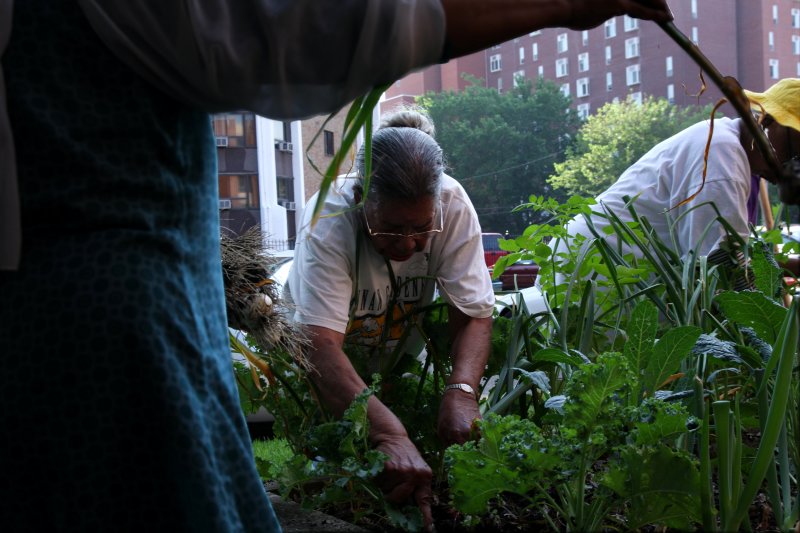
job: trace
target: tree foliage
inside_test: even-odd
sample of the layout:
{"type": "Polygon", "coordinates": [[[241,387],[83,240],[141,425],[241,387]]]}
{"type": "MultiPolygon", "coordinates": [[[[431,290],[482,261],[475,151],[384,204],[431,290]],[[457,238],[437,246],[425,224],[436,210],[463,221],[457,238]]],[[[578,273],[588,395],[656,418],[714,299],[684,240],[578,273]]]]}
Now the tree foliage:
{"type": "Polygon", "coordinates": [[[417,101],[431,115],[437,130],[436,137],[445,154],[452,175],[464,186],[477,210],[482,228],[486,231],[521,233],[526,226],[535,221],[536,213],[528,212],[511,213],[513,209],[527,200],[531,194],[554,196],[552,189],[546,182],[555,162],[563,160],[565,147],[577,132],[580,122],[569,106],[570,102],[552,82],[540,80],[535,84],[520,79],[518,86],[504,93],[474,84],[462,92],[429,93],[417,101]]]}
{"type": "Polygon", "coordinates": [[[694,123],[710,117],[711,108],[689,107],[679,108],[669,104],[667,99],[648,97],[641,104],[630,98],[622,102],[606,104],[586,120],[579,132],[575,143],[567,149],[567,159],[555,165],[555,171],[548,181],[554,188],[563,189],[568,193],[589,196],[595,196],[613,184],[624,171],[655,145],[694,123]]]}

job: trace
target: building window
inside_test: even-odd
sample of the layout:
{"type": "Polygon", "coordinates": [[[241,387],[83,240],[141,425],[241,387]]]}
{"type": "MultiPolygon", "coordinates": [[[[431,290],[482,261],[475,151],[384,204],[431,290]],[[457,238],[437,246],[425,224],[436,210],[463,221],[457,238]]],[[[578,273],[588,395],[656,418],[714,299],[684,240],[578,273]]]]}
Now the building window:
{"type": "Polygon", "coordinates": [[[294,192],[294,178],[282,176],[276,176],[276,194],[279,205],[281,205],[288,208],[287,203],[295,201],[294,192]]]}
{"type": "Polygon", "coordinates": [[[627,15],[624,15],[623,18],[624,31],[627,32],[632,31],[638,29],[638,20],[627,15]]]}
{"type": "Polygon", "coordinates": [[[612,51],[611,46],[605,46],[605,61],[606,65],[610,65],[612,61],[612,51]]]}
{"type": "Polygon", "coordinates": [[[674,104],[675,102],[675,96],[674,85],[672,84],[668,84],[667,89],[667,99],[670,104],[674,104]]]}
{"type": "Polygon", "coordinates": [[[799,61],[796,65],[796,76],[799,77],[800,77],[800,63],[799,61]]]}
{"type": "Polygon", "coordinates": [[[589,56],[588,52],[586,53],[582,53],[578,55],[578,72],[585,72],[589,70],[589,56]]]}
{"type": "Polygon", "coordinates": [[[579,78],[576,82],[576,93],[577,97],[585,97],[589,96],[589,78],[579,78]]]}
{"type": "Polygon", "coordinates": [[[794,55],[800,55],[800,36],[796,35],[792,35],[792,50],[794,55]]]}
{"type": "Polygon", "coordinates": [[[222,113],[213,115],[212,125],[217,142],[217,146],[224,147],[256,147],[255,116],[253,113],[222,113]]]}
{"type": "Polygon", "coordinates": [[[326,156],[333,156],[335,152],[334,141],[334,133],[328,130],[324,130],[324,152],[326,156]]]}
{"type": "Polygon", "coordinates": [[[635,85],[640,83],[640,65],[636,64],[637,65],[631,65],[626,68],[626,83],[628,86],[635,85]]]}
{"type": "Polygon", "coordinates": [[[543,65],[539,65],[537,71],[538,76],[539,78],[543,78],[544,76],[544,67],[543,65]]]}
{"type": "Polygon", "coordinates": [[[588,103],[585,103],[577,105],[577,113],[578,117],[582,120],[586,120],[589,116],[590,112],[590,106],[588,103]]]}
{"type": "Polygon", "coordinates": [[[502,78],[498,78],[497,81],[497,89],[498,93],[502,93],[503,89],[503,82],[502,78]]]}
{"type": "Polygon", "coordinates": [[[565,97],[569,97],[570,95],[570,87],[569,83],[565,83],[560,86],[560,91],[565,97]]]}
{"type": "Polygon", "coordinates": [[[523,83],[524,83],[525,79],[526,79],[525,72],[524,70],[519,70],[515,72],[514,71],[513,78],[513,82],[512,80],[513,87],[517,87],[523,83]]]}
{"type": "Polygon", "coordinates": [[[568,33],[562,33],[557,35],[557,53],[562,53],[568,50],[568,33]]]}
{"type": "Polygon", "coordinates": [[[769,59],[769,71],[771,79],[779,79],[779,61],[776,59],[769,59]]]}
{"type": "Polygon", "coordinates": [[[770,51],[774,51],[775,49],[775,41],[774,34],[772,31],[768,32],[768,46],[770,51]]]}
{"type": "Polygon", "coordinates": [[[776,26],[778,23],[778,6],[774,4],[772,6],[772,16],[773,22],[776,26]]]}
{"type": "Polygon", "coordinates": [[[691,37],[692,41],[696,46],[699,42],[699,37],[698,28],[696,27],[692,27],[691,30],[691,37]]]}
{"type": "Polygon", "coordinates": [[[532,60],[534,61],[538,61],[539,56],[538,43],[533,43],[532,46],[532,60]]]}
{"type": "Polygon", "coordinates": [[[673,75],[673,57],[671,56],[667,56],[665,60],[666,72],[666,76],[668,77],[672,77],[673,75]]]}
{"type": "Polygon", "coordinates": [[[523,47],[519,47],[518,52],[519,59],[519,63],[520,65],[524,64],[525,58],[525,48],[523,47]]]}
{"type": "Polygon", "coordinates": [[[556,72],[556,77],[562,77],[568,75],[568,58],[561,58],[556,60],[556,66],[555,64],[556,72]]]}
{"type": "Polygon", "coordinates": [[[627,59],[634,58],[639,56],[639,37],[634,37],[625,40],[625,56],[627,59]]]}
{"type": "Polygon", "coordinates": [[[691,0],[691,16],[694,20],[698,18],[698,4],[697,0],[691,0]]]}
{"type": "Polygon", "coordinates": [[[793,29],[800,29],[800,8],[793,8],[791,11],[792,24],[791,25],[793,29]]]}
{"type": "Polygon", "coordinates": [[[501,70],[501,60],[502,58],[500,54],[497,54],[490,56],[489,60],[490,66],[489,64],[490,72],[496,72],[501,70]]]}
{"type": "Polygon", "coordinates": [[[607,91],[612,91],[613,87],[613,76],[611,72],[607,72],[606,75],[606,83],[607,91]]]}
{"type": "Polygon", "coordinates": [[[230,207],[234,209],[250,209],[259,207],[258,182],[258,174],[221,174],[219,177],[219,196],[223,199],[229,199],[231,203],[230,207]]]}
{"type": "Polygon", "coordinates": [[[604,24],[604,31],[606,39],[616,37],[616,20],[617,19],[613,18],[608,20],[604,24]]]}
{"type": "Polygon", "coordinates": [[[630,96],[631,100],[640,105],[642,104],[642,93],[639,91],[634,92],[630,93],[630,96]]]}
{"type": "Polygon", "coordinates": [[[587,30],[583,30],[581,34],[581,38],[582,44],[583,46],[587,46],[589,41],[589,33],[587,30]]]}

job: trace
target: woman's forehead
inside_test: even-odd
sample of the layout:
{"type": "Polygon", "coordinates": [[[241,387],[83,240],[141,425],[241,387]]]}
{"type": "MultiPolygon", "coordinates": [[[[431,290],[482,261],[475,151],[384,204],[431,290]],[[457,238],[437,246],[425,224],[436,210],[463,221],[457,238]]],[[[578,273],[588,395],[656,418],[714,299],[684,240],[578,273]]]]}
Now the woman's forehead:
{"type": "Polygon", "coordinates": [[[387,223],[405,224],[414,221],[419,221],[426,222],[433,216],[435,208],[435,200],[431,195],[412,199],[384,198],[375,203],[372,210],[379,216],[381,220],[387,223]]]}

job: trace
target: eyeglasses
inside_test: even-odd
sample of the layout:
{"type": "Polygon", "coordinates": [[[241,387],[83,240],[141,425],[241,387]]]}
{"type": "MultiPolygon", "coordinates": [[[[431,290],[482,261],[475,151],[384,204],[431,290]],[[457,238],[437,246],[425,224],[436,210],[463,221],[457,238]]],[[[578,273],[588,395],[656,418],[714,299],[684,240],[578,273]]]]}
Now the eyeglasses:
{"type": "Polygon", "coordinates": [[[432,228],[421,231],[416,231],[399,233],[393,232],[374,231],[370,225],[366,209],[362,207],[366,229],[369,235],[373,237],[398,238],[412,238],[414,239],[429,238],[438,233],[442,232],[443,226],[443,213],[440,205],[438,205],[433,217],[432,228]],[[438,224],[435,222],[438,217],[438,224]]]}

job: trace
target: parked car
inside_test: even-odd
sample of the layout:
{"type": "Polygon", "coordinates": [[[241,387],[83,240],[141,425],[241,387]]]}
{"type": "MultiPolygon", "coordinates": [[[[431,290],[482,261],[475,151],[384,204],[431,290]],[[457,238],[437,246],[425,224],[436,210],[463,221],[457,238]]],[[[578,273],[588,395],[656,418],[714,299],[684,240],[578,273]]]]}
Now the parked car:
{"type": "Polygon", "coordinates": [[[499,277],[502,284],[502,290],[513,290],[531,287],[534,285],[540,267],[532,260],[521,260],[506,267],[499,277]]]}
{"type": "Polygon", "coordinates": [[[504,237],[499,233],[482,233],[482,240],[484,252],[484,257],[486,266],[491,268],[497,261],[501,257],[508,254],[509,252],[500,249],[498,241],[504,237]]]}
{"type": "Polygon", "coordinates": [[[543,295],[538,287],[534,286],[530,286],[519,290],[503,291],[495,294],[495,308],[498,316],[508,318],[519,312],[531,315],[542,313],[547,311],[547,307],[543,295]]]}

